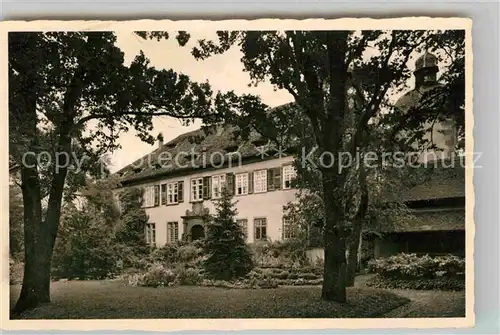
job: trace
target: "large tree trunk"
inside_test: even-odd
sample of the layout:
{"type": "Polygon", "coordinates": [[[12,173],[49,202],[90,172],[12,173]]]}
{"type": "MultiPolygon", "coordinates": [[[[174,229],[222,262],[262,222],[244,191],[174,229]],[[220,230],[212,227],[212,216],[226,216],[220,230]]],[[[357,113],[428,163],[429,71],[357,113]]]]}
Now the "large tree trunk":
{"type": "Polygon", "coordinates": [[[39,181],[36,169],[27,167],[32,165],[35,159],[32,155],[26,158],[27,162],[26,166],[21,166],[21,175],[23,199],[24,211],[24,226],[25,260],[22,288],[20,296],[14,308],[13,312],[18,313],[37,306],[42,303],[50,302],[49,288],[45,279],[49,274],[45,271],[48,259],[43,247],[44,240],[42,236],[43,230],[40,189],[39,181]]]}
{"type": "MultiPolygon", "coordinates": [[[[63,192],[69,164],[68,160],[71,152],[71,131],[74,119],[74,107],[81,94],[83,71],[80,67],[75,73],[71,82],[65,94],[61,120],[57,126],[58,140],[55,150],[58,160],[53,161],[53,171],[45,221],[42,217],[41,202],[41,190],[36,162],[37,158],[33,155],[27,155],[21,167],[21,175],[24,209],[25,263],[23,282],[20,296],[13,310],[15,314],[35,307],[41,304],[50,302],[50,283],[51,261],[60,218],[63,192]]],[[[21,134],[25,139],[30,139],[30,145],[27,151],[38,153],[37,140],[37,123],[36,106],[38,93],[32,84],[26,94],[26,98],[19,111],[25,118],[26,123],[21,134]]],[[[32,77],[37,75],[36,71],[29,69],[22,84],[26,85],[32,83],[32,77]]]]}
{"type": "MultiPolygon", "coordinates": [[[[324,117],[320,117],[321,133],[318,144],[323,153],[330,152],[334,156],[323,160],[322,175],[322,190],[325,213],[324,246],[324,274],[322,292],[322,299],[343,303],[347,301],[346,296],[346,247],[344,223],[344,207],[343,203],[344,189],[344,172],[339,169],[339,153],[342,149],[344,132],[343,125],[345,120],[347,68],[346,59],[347,42],[349,31],[331,31],[324,34],[327,47],[327,61],[329,73],[328,79],[329,89],[327,96],[318,96],[322,99],[311,96],[312,107],[320,111],[325,110],[324,117]]],[[[311,82],[311,87],[316,88],[315,82],[311,82]]]]}
{"type": "Polygon", "coordinates": [[[352,234],[353,234],[348,247],[347,271],[346,278],[347,286],[350,287],[354,286],[355,279],[359,263],[358,263],[360,252],[359,248],[361,244],[362,235],[361,233],[362,227],[361,223],[355,223],[355,224],[352,234]]]}
{"type": "Polygon", "coordinates": [[[353,221],[353,228],[349,246],[348,264],[347,275],[347,285],[350,287],[354,285],[357,268],[359,264],[358,260],[359,260],[361,253],[360,247],[362,238],[363,223],[368,209],[369,201],[369,197],[367,179],[366,171],[362,162],[360,165],[358,179],[361,195],[359,206],[353,221]]]}
{"type": "Polygon", "coordinates": [[[337,188],[336,183],[330,176],[323,180],[323,197],[325,204],[325,212],[324,247],[324,274],[322,290],[322,299],[330,301],[342,302],[346,302],[346,255],[345,257],[346,248],[342,225],[342,214],[338,199],[335,199],[334,193],[337,188]]]}

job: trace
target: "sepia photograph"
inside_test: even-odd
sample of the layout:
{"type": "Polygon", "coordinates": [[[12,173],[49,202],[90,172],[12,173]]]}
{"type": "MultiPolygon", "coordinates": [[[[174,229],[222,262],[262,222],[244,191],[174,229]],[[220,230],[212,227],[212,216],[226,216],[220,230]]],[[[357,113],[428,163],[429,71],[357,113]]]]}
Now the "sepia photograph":
{"type": "Polygon", "coordinates": [[[267,24],[256,21],[154,21],[98,24],[42,21],[45,25],[14,24],[4,35],[5,71],[8,136],[9,173],[8,227],[8,306],[8,319],[19,323],[28,320],[143,320],[153,327],[150,319],[197,319],[292,320],[337,319],[377,320],[385,328],[388,320],[449,320],[449,326],[473,319],[473,211],[472,164],[479,156],[472,151],[472,86],[471,21],[467,19],[408,18],[388,20],[264,20],[267,24]]]}

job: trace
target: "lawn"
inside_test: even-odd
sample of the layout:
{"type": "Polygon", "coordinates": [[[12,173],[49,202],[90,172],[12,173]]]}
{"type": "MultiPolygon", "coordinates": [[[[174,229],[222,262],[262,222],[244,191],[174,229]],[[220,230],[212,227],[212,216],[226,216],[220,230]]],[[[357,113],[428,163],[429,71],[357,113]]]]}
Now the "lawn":
{"type": "MultiPolygon", "coordinates": [[[[124,286],[120,281],[64,281],[51,283],[52,303],[27,312],[21,316],[25,319],[63,319],[174,318],[337,318],[356,317],[361,318],[380,317],[392,310],[407,303],[410,300],[383,290],[367,288],[348,288],[348,304],[321,301],[320,297],[321,287],[281,287],[274,289],[230,289],[210,287],[195,287],[185,286],[158,288],[152,288],[124,286]]],[[[20,290],[19,285],[11,286],[11,305],[15,302],[20,290]]]]}
{"type": "MultiPolygon", "coordinates": [[[[413,290],[393,289],[389,291],[406,298],[411,299],[410,303],[401,306],[387,313],[384,317],[393,318],[419,318],[442,317],[465,317],[465,291],[453,292],[454,291],[422,290],[413,290]]],[[[374,276],[370,274],[356,277],[356,282],[355,287],[364,288],[366,283],[374,276]]]]}
{"type": "Polygon", "coordinates": [[[397,318],[419,318],[442,317],[465,317],[465,292],[441,291],[428,291],[406,290],[392,290],[390,291],[402,296],[406,297],[411,300],[411,303],[398,307],[387,314],[386,317],[397,318]]]}

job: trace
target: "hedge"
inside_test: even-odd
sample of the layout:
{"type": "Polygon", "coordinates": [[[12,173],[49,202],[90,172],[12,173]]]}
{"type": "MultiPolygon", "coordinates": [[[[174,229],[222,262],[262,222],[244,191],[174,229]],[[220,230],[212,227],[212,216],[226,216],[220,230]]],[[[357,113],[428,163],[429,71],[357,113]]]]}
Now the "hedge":
{"type": "Polygon", "coordinates": [[[381,288],[404,289],[427,290],[450,290],[455,291],[464,290],[465,286],[465,259],[452,255],[438,256],[432,257],[428,255],[420,256],[413,254],[406,254],[402,253],[394,256],[370,261],[368,265],[368,271],[377,275],[367,282],[368,286],[381,288]]]}
{"type": "Polygon", "coordinates": [[[426,278],[416,279],[400,279],[385,277],[377,275],[367,281],[366,285],[370,287],[380,288],[395,289],[427,290],[457,291],[461,291],[465,290],[465,280],[462,278],[436,278],[430,279],[426,278]]]}

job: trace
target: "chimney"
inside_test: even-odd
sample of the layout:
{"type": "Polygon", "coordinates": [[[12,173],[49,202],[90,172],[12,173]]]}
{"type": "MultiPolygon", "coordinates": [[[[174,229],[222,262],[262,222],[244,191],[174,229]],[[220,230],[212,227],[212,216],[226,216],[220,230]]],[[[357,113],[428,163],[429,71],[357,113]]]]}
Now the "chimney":
{"type": "Polygon", "coordinates": [[[160,132],[157,137],[158,143],[158,148],[162,148],[164,143],[164,138],[162,133],[160,132]]]}

